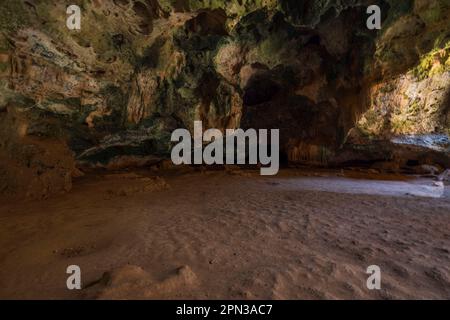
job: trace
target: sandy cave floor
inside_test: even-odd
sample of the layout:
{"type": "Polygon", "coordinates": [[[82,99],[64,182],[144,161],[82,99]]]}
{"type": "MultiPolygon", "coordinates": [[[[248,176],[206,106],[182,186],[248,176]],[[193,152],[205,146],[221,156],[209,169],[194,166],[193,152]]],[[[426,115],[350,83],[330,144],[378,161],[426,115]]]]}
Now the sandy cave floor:
{"type": "Polygon", "coordinates": [[[435,186],[431,179],[408,179],[404,177],[382,177],[386,181],[363,176],[351,177],[333,172],[308,174],[295,170],[286,170],[276,177],[260,177],[257,172],[237,170],[233,172],[218,171],[190,172],[181,175],[166,173],[163,180],[154,179],[149,171],[110,173],[88,175],[78,180],[70,193],[39,202],[0,203],[0,298],[150,298],[249,299],[371,299],[425,298],[450,299],[450,187],[435,186]],[[66,287],[66,267],[73,264],[79,265],[82,271],[83,290],[68,291],[66,287]],[[371,291],[366,288],[366,268],[373,264],[379,265],[382,273],[382,289],[371,291]]]}

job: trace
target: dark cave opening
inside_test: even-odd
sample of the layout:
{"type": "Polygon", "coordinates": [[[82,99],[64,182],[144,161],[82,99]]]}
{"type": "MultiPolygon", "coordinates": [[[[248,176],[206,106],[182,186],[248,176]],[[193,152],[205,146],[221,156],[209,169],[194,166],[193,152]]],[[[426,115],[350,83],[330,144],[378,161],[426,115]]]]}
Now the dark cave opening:
{"type": "Polygon", "coordinates": [[[260,104],[271,101],[279,93],[281,89],[279,85],[274,81],[270,79],[262,77],[256,77],[256,79],[251,79],[248,84],[244,91],[243,99],[244,105],[248,106],[252,106],[260,104]]]}

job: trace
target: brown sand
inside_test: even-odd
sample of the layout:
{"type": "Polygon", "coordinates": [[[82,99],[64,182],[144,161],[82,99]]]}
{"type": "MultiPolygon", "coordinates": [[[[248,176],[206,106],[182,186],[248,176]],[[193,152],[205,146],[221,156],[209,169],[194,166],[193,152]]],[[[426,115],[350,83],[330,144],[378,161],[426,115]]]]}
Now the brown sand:
{"type": "Polygon", "coordinates": [[[276,178],[261,177],[254,173],[238,171],[194,172],[179,176],[169,174],[162,179],[151,178],[148,173],[124,173],[83,177],[75,184],[72,193],[43,201],[0,205],[0,298],[124,298],[325,299],[345,299],[450,298],[450,200],[448,187],[433,184],[431,180],[382,181],[370,179],[348,179],[329,172],[309,176],[296,172],[284,172],[276,178]],[[84,290],[66,290],[66,267],[72,264],[80,265],[84,290]],[[366,268],[373,264],[379,265],[382,272],[382,289],[371,291],[366,288],[366,268]]]}

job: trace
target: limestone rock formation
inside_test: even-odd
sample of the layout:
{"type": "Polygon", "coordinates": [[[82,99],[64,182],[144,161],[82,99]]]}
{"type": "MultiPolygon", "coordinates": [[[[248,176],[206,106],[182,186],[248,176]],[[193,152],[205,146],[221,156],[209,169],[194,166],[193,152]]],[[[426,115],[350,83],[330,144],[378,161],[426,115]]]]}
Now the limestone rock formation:
{"type": "Polygon", "coordinates": [[[431,139],[434,145],[450,134],[450,4],[445,0],[370,1],[360,0],[295,1],[291,0],[234,0],[230,1],[148,0],[74,1],[82,8],[82,30],[69,30],[65,27],[66,9],[64,2],[49,0],[5,0],[0,3],[0,119],[1,124],[0,156],[1,192],[23,193],[39,197],[69,189],[76,168],[117,167],[121,164],[151,164],[168,157],[170,150],[170,133],[177,128],[192,128],[194,120],[202,120],[207,128],[281,128],[282,158],[289,162],[302,162],[323,165],[357,162],[398,161],[405,163],[450,165],[448,144],[437,151],[420,144],[396,144],[405,137],[415,140],[431,139]],[[368,30],[366,9],[369,4],[379,4],[383,13],[383,30],[368,30]]]}

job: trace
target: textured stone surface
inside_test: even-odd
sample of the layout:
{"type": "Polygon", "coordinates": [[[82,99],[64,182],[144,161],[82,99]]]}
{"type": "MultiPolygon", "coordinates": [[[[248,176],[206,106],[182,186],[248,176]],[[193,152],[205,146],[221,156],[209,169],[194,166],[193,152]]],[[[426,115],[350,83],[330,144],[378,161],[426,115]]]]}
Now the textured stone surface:
{"type": "MultiPolygon", "coordinates": [[[[202,120],[205,127],[218,129],[245,127],[281,129],[282,155],[286,160],[324,165],[356,160],[391,159],[391,138],[399,135],[424,134],[449,134],[450,68],[449,46],[450,42],[450,6],[446,0],[371,1],[347,0],[296,1],[290,0],[246,0],[226,1],[154,0],[74,1],[82,8],[82,29],[70,32],[65,26],[65,4],[56,0],[28,1],[5,0],[0,5],[0,117],[3,124],[1,171],[11,176],[12,166],[22,169],[20,150],[30,144],[45,149],[51,164],[43,171],[63,170],[65,178],[72,176],[73,164],[56,165],[52,163],[63,156],[81,167],[112,167],[153,163],[167,157],[170,151],[170,134],[174,128],[192,128],[194,120],[202,120]],[[378,3],[383,11],[383,29],[379,32],[366,29],[366,6],[378,3]],[[26,130],[13,121],[17,113],[25,124],[26,130]],[[65,152],[43,146],[58,144],[65,152]],[[21,130],[21,138],[9,139],[21,130]]],[[[67,184],[58,182],[56,189],[65,190],[67,184]]],[[[448,151],[438,156],[445,164],[448,151]]],[[[11,182],[3,182],[5,190],[11,190],[11,182]]]]}

